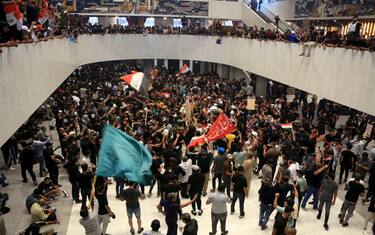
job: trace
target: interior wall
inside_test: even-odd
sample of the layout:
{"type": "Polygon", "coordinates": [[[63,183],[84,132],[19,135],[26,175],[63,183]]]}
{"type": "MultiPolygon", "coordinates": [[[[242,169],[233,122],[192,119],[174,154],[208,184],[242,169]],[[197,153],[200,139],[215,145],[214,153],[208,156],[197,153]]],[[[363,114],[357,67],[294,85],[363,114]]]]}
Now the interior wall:
{"type": "Polygon", "coordinates": [[[0,109],[2,113],[0,117],[0,146],[4,143],[18,128],[70,74],[78,66],[95,62],[126,59],[151,59],[158,58],[206,61],[233,66],[317,95],[373,115],[375,115],[375,84],[374,80],[375,68],[375,57],[370,52],[340,48],[329,48],[325,49],[318,47],[313,49],[309,58],[298,56],[301,52],[301,46],[297,44],[269,41],[262,41],[237,38],[223,38],[221,45],[216,43],[217,37],[185,35],[119,35],[80,35],[76,44],[64,39],[52,40],[35,44],[21,44],[16,48],[4,48],[0,56],[0,109]]]}
{"type": "Polygon", "coordinates": [[[269,3],[268,4],[267,0],[262,2],[264,2],[264,7],[266,8],[276,15],[279,15],[280,18],[284,20],[291,20],[295,18],[294,16],[295,6],[295,0],[274,1],[273,1],[269,3]]]}
{"type": "Polygon", "coordinates": [[[210,1],[209,4],[209,18],[222,19],[242,20],[241,19],[241,13],[242,1],[234,2],[228,1],[210,1]]]}
{"type": "Polygon", "coordinates": [[[245,4],[246,3],[241,3],[241,18],[242,22],[248,26],[252,26],[256,25],[259,28],[264,27],[262,28],[269,29],[273,29],[273,25],[271,24],[269,24],[265,21],[245,4]]]}

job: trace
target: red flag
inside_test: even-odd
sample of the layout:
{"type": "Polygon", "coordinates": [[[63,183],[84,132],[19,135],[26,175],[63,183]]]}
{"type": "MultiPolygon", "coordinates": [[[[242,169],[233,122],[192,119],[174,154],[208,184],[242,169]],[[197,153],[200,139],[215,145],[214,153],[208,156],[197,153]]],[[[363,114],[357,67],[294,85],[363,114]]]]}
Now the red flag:
{"type": "Polygon", "coordinates": [[[209,131],[206,136],[209,141],[213,141],[224,137],[228,134],[232,133],[236,128],[235,124],[226,116],[224,112],[222,112],[217,118],[213,125],[211,127],[209,131]]]}
{"type": "Polygon", "coordinates": [[[23,16],[19,8],[19,6],[16,2],[15,0],[11,1],[3,1],[2,3],[4,8],[4,12],[6,16],[7,21],[10,27],[16,24],[17,24],[17,28],[20,29],[23,23],[23,16]]]}
{"type": "Polygon", "coordinates": [[[213,125],[211,127],[207,134],[203,136],[193,138],[190,143],[189,142],[188,148],[203,144],[208,142],[209,141],[214,141],[221,138],[225,137],[228,134],[232,133],[236,128],[235,124],[226,116],[224,112],[222,112],[217,118],[213,125]]]}
{"type": "Polygon", "coordinates": [[[208,142],[206,137],[203,135],[204,136],[194,137],[192,138],[188,146],[187,146],[188,148],[197,146],[198,145],[202,145],[208,142]]]}
{"type": "Polygon", "coordinates": [[[42,26],[48,19],[48,5],[47,0],[43,0],[40,7],[39,8],[40,10],[38,14],[38,21],[42,26]]]}

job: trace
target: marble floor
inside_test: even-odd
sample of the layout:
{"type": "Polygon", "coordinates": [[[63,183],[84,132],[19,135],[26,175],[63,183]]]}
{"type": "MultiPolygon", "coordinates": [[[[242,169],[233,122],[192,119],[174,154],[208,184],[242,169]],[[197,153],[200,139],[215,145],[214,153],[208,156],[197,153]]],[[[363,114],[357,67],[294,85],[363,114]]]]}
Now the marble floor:
{"type": "MultiPolygon", "coordinates": [[[[343,228],[339,223],[337,216],[341,207],[345,193],[343,189],[343,185],[340,185],[338,196],[336,203],[331,210],[331,216],[329,224],[330,228],[329,232],[325,231],[323,227],[323,220],[316,220],[317,213],[313,210],[311,205],[307,205],[307,210],[301,210],[297,223],[297,234],[302,235],[316,235],[320,234],[341,235],[349,235],[370,234],[370,223],[368,227],[368,232],[363,232],[362,228],[364,219],[363,217],[366,213],[368,205],[362,205],[361,201],[357,205],[354,215],[349,222],[349,227],[343,228]]],[[[0,188],[0,192],[9,194],[9,200],[6,205],[11,208],[11,212],[7,214],[3,215],[5,222],[7,231],[7,235],[16,235],[30,223],[30,216],[27,212],[25,206],[25,199],[32,191],[34,187],[31,183],[21,184],[20,168],[17,164],[14,169],[1,171],[5,174],[10,185],[5,188],[0,188]]],[[[227,228],[230,234],[271,234],[275,212],[271,215],[267,230],[261,231],[258,225],[259,204],[257,191],[260,187],[260,180],[254,176],[251,185],[250,196],[245,202],[245,210],[246,216],[242,219],[237,218],[240,214],[228,215],[227,224],[227,228]]],[[[59,235],[83,235],[84,231],[79,222],[79,215],[80,205],[74,204],[70,198],[59,197],[51,204],[57,208],[57,215],[61,224],[54,226],[59,235]]],[[[108,194],[109,205],[116,215],[116,219],[112,220],[108,228],[107,233],[113,235],[120,235],[130,234],[126,214],[125,203],[115,199],[115,192],[114,185],[109,185],[108,194]]],[[[165,233],[167,229],[164,220],[164,216],[157,211],[156,206],[160,199],[154,194],[151,198],[147,198],[141,201],[142,220],[144,229],[149,231],[151,221],[158,218],[161,222],[161,231],[165,233]]],[[[192,216],[198,221],[199,227],[198,235],[206,235],[211,231],[210,206],[205,205],[206,197],[202,198],[202,208],[204,212],[202,216],[192,216]]],[[[62,189],[71,192],[71,187],[65,170],[61,167],[59,179],[62,189]]],[[[52,137],[55,143],[57,139],[56,132],[51,132],[52,137]]],[[[190,212],[191,207],[189,206],[183,209],[183,212],[190,212]]],[[[34,173],[39,173],[37,165],[34,165],[34,173]]],[[[179,226],[183,226],[183,222],[179,221],[179,226]]],[[[239,211],[238,204],[236,210],[239,211]]],[[[43,179],[38,178],[39,182],[43,179]]]]}
{"type": "MultiPolygon", "coordinates": [[[[311,205],[307,206],[307,210],[301,210],[297,223],[297,234],[301,235],[320,234],[341,235],[346,234],[350,235],[359,234],[368,234],[362,232],[363,217],[356,212],[349,222],[349,227],[344,228],[340,225],[337,217],[340,208],[342,204],[342,200],[338,199],[336,203],[331,210],[331,216],[329,224],[330,228],[329,232],[325,231],[323,227],[323,220],[316,220],[316,211],[313,210],[311,205]]],[[[241,219],[238,218],[239,214],[237,211],[234,215],[228,215],[227,224],[227,228],[230,234],[271,234],[275,211],[272,215],[268,225],[268,229],[261,231],[258,225],[259,204],[257,192],[260,186],[260,179],[253,179],[251,186],[251,191],[250,196],[245,202],[245,210],[246,216],[241,219]]],[[[111,208],[116,215],[116,219],[112,220],[108,228],[107,233],[113,235],[130,234],[125,209],[125,203],[115,199],[115,192],[114,185],[110,185],[108,192],[109,203],[111,208]]],[[[141,209],[143,226],[146,230],[150,229],[149,225],[153,219],[160,219],[162,226],[160,231],[166,232],[166,226],[163,215],[157,212],[156,206],[159,200],[154,194],[151,198],[147,198],[141,201],[141,209]]],[[[210,209],[211,205],[204,205],[207,197],[203,198],[202,208],[204,212],[202,216],[191,216],[198,221],[199,226],[199,230],[198,234],[208,234],[211,230],[210,209]]],[[[67,234],[84,234],[84,231],[78,222],[80,205],[73,205],[67,230],[67,234]]],[[[183,212],[190,212],[191,206],[183,208],[183,212]]],[[[179,227],[183,226],[183,222],[179,221],[179,227]]],[[[237,206],[236,210],[239,210],[237,206]]],[[[134,218],[134,223],[136,222],[134,218]]]]}

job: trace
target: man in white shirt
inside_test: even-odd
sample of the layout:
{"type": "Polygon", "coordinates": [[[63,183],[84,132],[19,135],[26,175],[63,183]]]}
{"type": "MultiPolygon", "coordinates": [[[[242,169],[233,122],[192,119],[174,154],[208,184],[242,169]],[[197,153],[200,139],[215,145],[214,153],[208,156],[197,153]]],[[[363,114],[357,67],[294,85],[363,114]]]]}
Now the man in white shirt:
{"type": "Polygon", "coordinates": [[[213,193],[208,196],[208,200],[206,202],[207,205],[212,203],[211,212],[212,230],[213,231],[208,234],[212,235],[216,235],[217,225],[217,224],[220,219],[221,229],[221,234],[224,235],[228,234],[228,232],[226,229],[227,208],[226,204],[231,203],[231,199],[224,193],[225,189],[226,188],[224,184],[220,184],[217,191],[213,193]]]}
{"type": "Polygon", "coordinates": [[[189,196],[187,192],[188,179],[192,174],[192,160],[187,158],[185,155],[182,159],[182,162],[178,165],[184,170],[185,174],[179,178],[179,182],[180,182],[182,186],[181,195],[184,198],[188,198],[189,196]]]}
{"type": "Polygon", "coordinates": [[[143,235],[165,235],[159,231],[160,227],[160,221],[156,219],[154,220],[153,220],[151,224],[151,228],[152,230],[144,232],[143,235]]]}
{"type": "Polygon", "coordinates": [[[82,218],[79,221],[81,225],[85,228],[85,234],[88,235],[99,235],[101,234],[101,230],[99,224],[98,219],[96,216],[90,215],[86,206],[85,206],[81,208],[80,214],[82,218]]]}
{"type": "Polygon", "coordinates": [[[298,162],[294,162],[291,158],[289,161],[288,159],[288,169],[290,173],[289,183],[293,185],[297,181],[298,177],[297,172],[299,170],[299,166],[298,162]]]}

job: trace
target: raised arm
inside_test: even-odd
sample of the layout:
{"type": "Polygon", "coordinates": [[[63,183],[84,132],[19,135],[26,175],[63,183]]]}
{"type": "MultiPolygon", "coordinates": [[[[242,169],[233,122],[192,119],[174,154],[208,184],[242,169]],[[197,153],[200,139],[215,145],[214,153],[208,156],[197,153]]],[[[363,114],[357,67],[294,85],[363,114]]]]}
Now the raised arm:
{"type": "Polygon", "coordinates": [[[183,208],[189,205],[194,202],[197,198],[197,193],[193,198],[193,199],[187,202],[180,204],[180,208],[183,208]]]}

